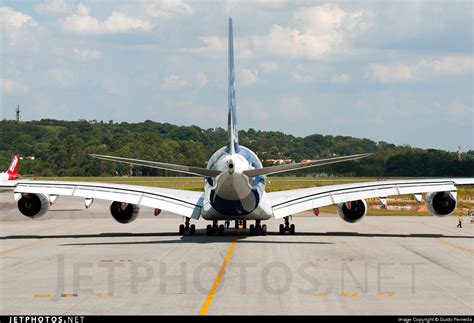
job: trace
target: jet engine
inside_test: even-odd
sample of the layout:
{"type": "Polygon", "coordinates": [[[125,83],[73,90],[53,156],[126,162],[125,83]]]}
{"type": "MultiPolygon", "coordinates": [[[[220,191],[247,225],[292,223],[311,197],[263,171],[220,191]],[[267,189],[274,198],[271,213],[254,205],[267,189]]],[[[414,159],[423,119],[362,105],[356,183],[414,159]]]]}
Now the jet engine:
{"type": "Polygon", "coordinates": [[[129,223],[133,221],[137,218],[139,210],[139,206],[132,204],[114,201],[115,202],[112,202],[110,206],[110,210],[111,214],[116,221],[123,224],[129,223]]]}
{"type": "Polygon", "coordinates": [[[456,196],[455,192],[432,192],[427,194],[425,199],[426,201],[426,207],[432,215],[442,217],[446,216],[450,214],[455,210],[456,206],[456,196]]]}
{"type": "Polygon", "coordinates": [[[366,215],[367,211],[367,205],[365,200],[350,201],[352,202],[341,203],[337,205],[337,211],[340,217],[345,221],[350,223],[354,223],[360,220],[364,216],[366,215]]]}
{"type": "Polygon", "coordinates": [[[23,193],[17,203],[19,211],[24,215],[30,218],[35,219],[40,217],[44,215],[48,211],[49,207],[49,201],[47,196],[43,194],[23,193]]]}

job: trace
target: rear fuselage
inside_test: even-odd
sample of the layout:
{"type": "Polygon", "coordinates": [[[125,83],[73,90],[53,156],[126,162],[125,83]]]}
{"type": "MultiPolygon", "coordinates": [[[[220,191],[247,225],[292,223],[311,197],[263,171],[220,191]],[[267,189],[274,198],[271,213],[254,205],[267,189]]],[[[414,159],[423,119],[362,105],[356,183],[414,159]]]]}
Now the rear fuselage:
{"type": "Polygon", "coordinates": [[[215,178],[206,177],[205,186],[205,203],[201,214],[204,219],[209,220],[266,220],[272,217],[271,206],[267,199],[265,192],[265,182],[266,180],[264,176],[258,176],[250,178],[242,172],[251,169],[262,168],[262,164],[256,155],[249,149],[239,145],[234,154],[229,154],[229,147],[224,147],[215,152],[210,159],[208,163],[207,168],[221,171],[222,173],[215,178]]]}

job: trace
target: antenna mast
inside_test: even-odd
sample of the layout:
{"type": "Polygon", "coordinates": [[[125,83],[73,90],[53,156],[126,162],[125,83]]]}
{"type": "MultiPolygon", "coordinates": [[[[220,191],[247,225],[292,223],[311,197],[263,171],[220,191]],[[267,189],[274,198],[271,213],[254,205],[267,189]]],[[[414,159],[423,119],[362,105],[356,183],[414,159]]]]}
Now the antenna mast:
{"type": "Polygon", "coordinates": [[[21,106],[17,105],[16,110],[16,122],[19,123],[20,121],[20,107],[21,106]]]}

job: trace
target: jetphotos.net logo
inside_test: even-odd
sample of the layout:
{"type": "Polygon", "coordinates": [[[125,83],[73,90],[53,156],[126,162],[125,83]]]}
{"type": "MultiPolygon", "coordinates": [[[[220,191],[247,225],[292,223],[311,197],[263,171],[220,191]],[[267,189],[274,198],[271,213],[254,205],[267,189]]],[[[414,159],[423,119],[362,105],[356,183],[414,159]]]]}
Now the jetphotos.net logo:
{"type": "Polygon", "coordinates": [[[84,316],[11,316],[8,323],[83,323],[84,319],[84,316]]]}
{"type": "Polygon", "coordinates": [[[95,295],[101,297],[114,297],[120,295],[137,295],[141,293],[152,293],[159,297],[163,295],[195,293],[203,295],[217,293],[226,287],[243,294],[254,294],[283,295],[287,293],[325,297],[347,298],[352,297],[362,297],[389,298],[402,296],[409,297],[416,293],[417,272],[423,269],[424,263],[389,263],[358,261],[338,259],[313,262],[305,259],[302,263],[290,264],[278,261],[267,263],[253,261],[229,263],[225,270],[231,274],[227,276],[219,263],[208,261],[191,264],[184,262],[171,266],[166,262],[155,259],[136,260],[130,259],[101,259],[96,262],[71,262],[65,260],[65,255],[57,255],[56,289],[47,294],[51,301],[58,301],[64,297],[81,297],[95,295]],[[328,279],[329,275],[335,279],[328,279]],[[399,286],[404,287],[398,291],[399,286]]]}

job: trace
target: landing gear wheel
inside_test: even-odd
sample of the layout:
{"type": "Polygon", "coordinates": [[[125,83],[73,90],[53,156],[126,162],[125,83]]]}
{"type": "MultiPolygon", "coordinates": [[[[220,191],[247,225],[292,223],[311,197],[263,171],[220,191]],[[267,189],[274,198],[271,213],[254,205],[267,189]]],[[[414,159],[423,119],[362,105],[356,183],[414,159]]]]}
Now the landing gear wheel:
{"type": "Polygon", "coordinates": [[[264,225],[262,225],[261,230],[262,235],[265,236],[267,235],[267,227],[264,223],[264,225]]]}
{"type": "Polygon", "coordinates": [[[218,233],[221,235],[223,235],[225,230],[225,228],[223,224],[222,224],[220,225],[219,225],[218,229],[218,233]]]}
{"type": "Polygon", "coordinates": [[[247,229],[247,223],[245,219],[243,222],[243,229],[247,229]]]}
{"type": "Polygon", "coordinates": [[[212,227],[211,225],[207,225],[206,230],[206,235],[208,236],[212,235],[212,227]]]}
{"type": "Polygon", "coordinates": [[[295,226],[296,225],[292,224],[290,226],[290,234],[293,235],[295,234],[295,226]]]}
{"type": "Polygon", "coordinates": [[[249,233],[252,237],[253,236],[255,232],[254,233],[255,229],[255,228],[253,224],[251,224],[249,228],[249,233]]]}
{"type": "Polygon", "coordinates": [[[239,229],[240,225],[239,226],[239,222],[237,219],[235,222],[235,229],[239,229]]]}
{"type": "Polygon", "coordinates": [[[188,218],[186,218],[185,223],[180,225],[179,228],[179,233],[180,235],[184,235],[187,233],[191,234],[189,235],[193,235],[195,234],[195,230],[196,228],[194,224],[190,225],[190,219],[188,218]]]}
{"type": "Polygon", "coordinates": [[[286,233],[287,232],[294,236],[295,232],[295,225],[293,224],[291,224],[291,226],[289,221],[291,216],[288,216],[284,218],[285,223],[284,224],[280,224],[279,229],[280,236],[286,233]]]}

